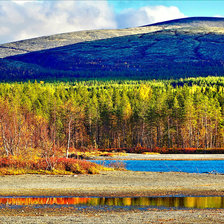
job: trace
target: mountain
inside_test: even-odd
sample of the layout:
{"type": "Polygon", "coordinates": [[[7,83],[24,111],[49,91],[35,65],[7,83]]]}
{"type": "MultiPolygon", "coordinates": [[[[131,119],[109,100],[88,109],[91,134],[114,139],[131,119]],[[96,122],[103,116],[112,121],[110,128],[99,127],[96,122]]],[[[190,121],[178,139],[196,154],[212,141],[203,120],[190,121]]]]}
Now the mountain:
{"type": "Polygon", "coordinates": [[[210,75],[221,76],[224,74],[224,18],[206,17],[194,17],[168,21],[140,27],[126,29],[110,30],[96,30],[75,32],[37,38],[21,41],[0,45],[0,80],[6,80],[41,79],[50,78],[108,78],[176,78],[192,76],[206,76],[210,75]]]}

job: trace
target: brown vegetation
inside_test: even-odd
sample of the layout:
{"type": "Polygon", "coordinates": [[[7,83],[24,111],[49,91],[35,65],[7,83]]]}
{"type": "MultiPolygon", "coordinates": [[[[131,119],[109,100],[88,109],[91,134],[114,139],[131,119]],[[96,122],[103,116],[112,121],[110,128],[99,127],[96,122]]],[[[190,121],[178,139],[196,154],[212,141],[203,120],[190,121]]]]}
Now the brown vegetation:
{"type": "Polygon", "coordinates": [[[76,160],[77,159],[59,158],[40,159],[32,160],[24,160],[23,158],[11,157],[11,156],[7,158],[1,158],[0,161],[0,175],[8,175],[31,174],[40,174],[57,175],[61,174],[65,175],[78,174],[96,174],[100,172],[98,171],[105,169],[105,168],[100,165],[95,164],[88,161],[76,160]]]}

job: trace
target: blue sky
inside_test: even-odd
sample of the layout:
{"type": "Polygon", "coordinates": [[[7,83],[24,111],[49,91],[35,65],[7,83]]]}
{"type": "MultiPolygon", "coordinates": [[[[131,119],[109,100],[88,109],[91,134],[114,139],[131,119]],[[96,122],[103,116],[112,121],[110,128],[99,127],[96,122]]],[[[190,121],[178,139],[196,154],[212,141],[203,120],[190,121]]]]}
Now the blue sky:
{"type": "Polygon", "coordinates": [[[206,0],[181,0],[171,1],[165,0],[161,1],[145,0],[81,0],[0,0],[0,43],[4,43],[19,40],[36,37],[74,31],[97,29],[112,29],[133,27],[145,25],[168,20],[186,17],[197,16],[224,16],[224,1],[216,0],[204,1],[206,0]]]}
{"type": "Polygon", "coordinates": [[[165,6],[175,6],[179,8],[181,12],[190,17],[193,16],[206,16],[223,15],[224,13],[224,1],[220,0],[198,0],[200,1],[194,0],[179,0],[173,1],[165,0],[161,1],[143,0],[145,1],[137,0],[131,0],[127,1],[123,0],[124,1],[116,0],[109,0],[109,1],[113,7],[114,7],[116,12],[120,12],[126,8],[138,8],[146,6],[164,5],[165,6]]]}

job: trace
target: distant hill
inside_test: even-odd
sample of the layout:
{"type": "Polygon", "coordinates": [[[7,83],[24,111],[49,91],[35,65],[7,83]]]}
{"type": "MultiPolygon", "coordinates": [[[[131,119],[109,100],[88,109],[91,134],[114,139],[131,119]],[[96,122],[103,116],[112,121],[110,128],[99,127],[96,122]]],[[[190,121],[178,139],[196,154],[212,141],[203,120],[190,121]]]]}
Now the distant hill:
{"type": "Polygon", "coordinates": [[[0,80],[7,80],[39,79],[52,78],[108,78],[177,78],[191,76],[206,76],[210,75],[223,76],[224,72],[224,18],[204,17],[193,17],[180,19],[134,28],[115,30],[96,30],[75,32],[43,37],[21,41],[0,45],[0,80]]]}
{"type": "Polygon", "coordinates": [[[224,28],[224,18],[218,17],[186,17],[188,18],[176,19],[167,21],[156,23],[149,25],[145,25],[148,26],[173,26],[171,25],[175,26],[188,27],[209,27],[220,27],[224,28]]]}

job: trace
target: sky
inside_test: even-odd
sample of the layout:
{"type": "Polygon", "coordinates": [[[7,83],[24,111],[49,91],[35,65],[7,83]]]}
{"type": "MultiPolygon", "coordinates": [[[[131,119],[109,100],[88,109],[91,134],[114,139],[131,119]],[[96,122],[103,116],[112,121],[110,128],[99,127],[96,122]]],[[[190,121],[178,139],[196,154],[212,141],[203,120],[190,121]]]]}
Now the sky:
{"type": "Polygon", "coordinates": [[[164,0],[163,1],[157,0],[0,0],[0,44],[19,40],[54,34],[84,30],[97,29],[112,29],[133,27],[145,25],[168,20],[187,17],[198,16],[216,16],[220,17],[224,16],[224,0],[178,0],[174,1],[164,0]]]}

